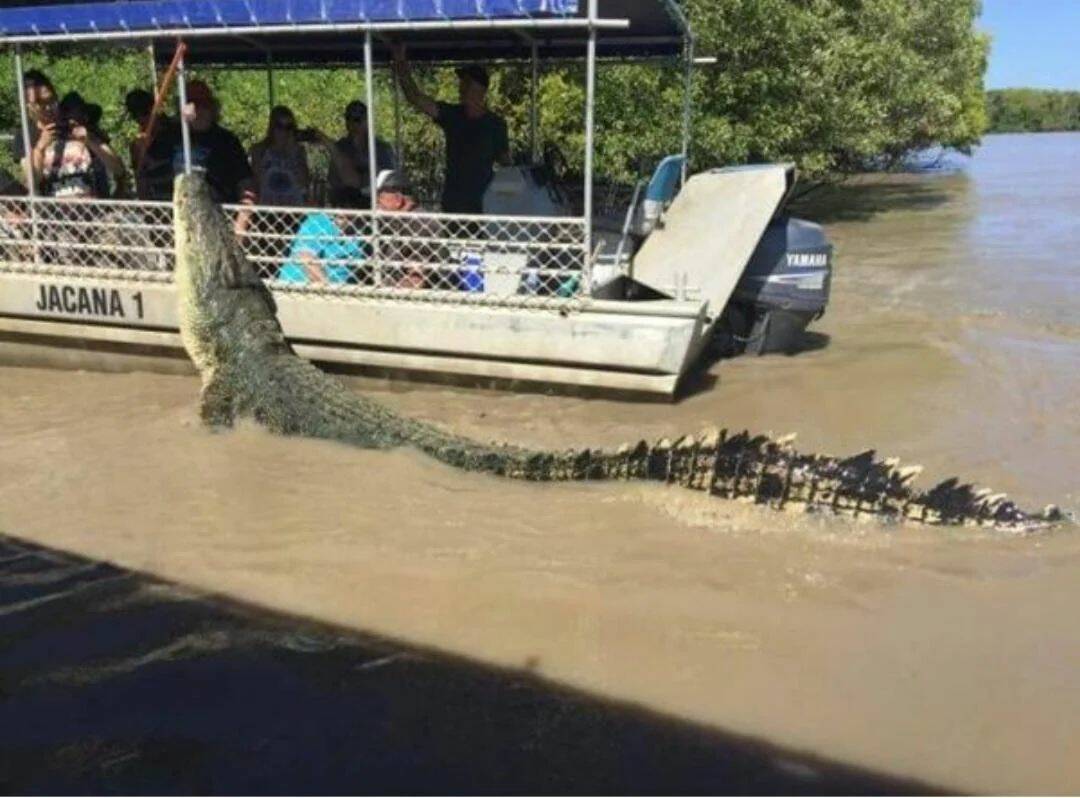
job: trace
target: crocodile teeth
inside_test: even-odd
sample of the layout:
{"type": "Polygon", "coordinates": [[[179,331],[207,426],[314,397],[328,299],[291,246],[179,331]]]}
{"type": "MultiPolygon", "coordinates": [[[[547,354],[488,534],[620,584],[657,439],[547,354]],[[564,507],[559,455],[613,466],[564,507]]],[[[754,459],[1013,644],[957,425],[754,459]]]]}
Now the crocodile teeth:
{"type": "Polygon", "coordinates": [[[898,468],[896,473],[900,483],[906,483],[921,474],[924,469],[922,465],[914,465],[898,468]]]}

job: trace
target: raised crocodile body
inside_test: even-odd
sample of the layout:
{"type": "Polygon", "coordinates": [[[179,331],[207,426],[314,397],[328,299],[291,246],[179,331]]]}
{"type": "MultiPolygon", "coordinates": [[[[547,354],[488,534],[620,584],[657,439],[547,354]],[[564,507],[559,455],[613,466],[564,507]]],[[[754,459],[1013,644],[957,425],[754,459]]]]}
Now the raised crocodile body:
{"type": "Polygon", "coordinates": [[[950,524],[972,523],[1021,529],[1036,528],[1058,521],[1062,513],[1052,506],[1039,513],[1024,512],[1003,496],[951,479],[923,492],[910,484],[920,468],[902,467],[896,460],[875,458],[872,450],[846,459],[798,453],[790,440],[716,430],[674,441],[638,442],[614,450],[572,449],[562,452],[532,450],[516,446],[485,445],[395,413],[386,406],[348,391],[343,384],[294,354],[282,333],[273,299],[244,256],[222,211],[212,201],[205,180],[197,174],[178,178],[175,194],[176,283],[180,300],[180,324],[183,343],[203,378],[201,415],[207,425],[228,426],[238,417],[250,416],[276,433],[331,439],[371,448],[416,447],[443,462],[465,469],[528,480],[643,479],[676,484],[726,498],[742,498],[779,507],[794,506],[846,514],[950,524]]]}

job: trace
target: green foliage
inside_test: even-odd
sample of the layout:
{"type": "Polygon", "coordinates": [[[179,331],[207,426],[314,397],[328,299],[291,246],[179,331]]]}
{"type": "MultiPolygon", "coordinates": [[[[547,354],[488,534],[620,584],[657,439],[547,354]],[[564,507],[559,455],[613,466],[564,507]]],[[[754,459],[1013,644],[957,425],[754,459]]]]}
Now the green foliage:
{"type": "MultiPolygon", "coordinates": [[[[888,168],[913,151],[936,144],[968,151],[987,127],[982,83],[989,41],[974,29],[979,0],[685,0],[697,37],[696,54],[716,57],[717,64],[696,68],[692,85],[694,108],[691,157],[693,170],[725,164],[760,161],[792,161],[811,179],[825,179],[869,168],[888,168]]],[[[678,62],[602,65],[597,72],[596,165],[598,172],[625,182],[681,146],[684,71],[678,62]]],[[[121,145],[133,134],[133,125],[124,118],[121,100],[125,90],[150,83],[145,49],[67,47],[29,55],[27,63],[47,70],[61,94],[73,87],[105,108],[104,129],[121,145]]],[[[275,101],[292,107],[301,126],[315,125],[334,137],[342,133],[342,109],[350,99],[365,97],[360,70],[278,70],[275,74],[275,101]]],[[[558,146],[573,172],[583,166],[584,68],[560,64],[544,68],[539,88],[541,141],[558,146]]],[[[249,145],[264,135],[268,108],[266,74],[261,71],[229,70],[203,74],[220,95],[224,122],[249,145]]],[[[443,142],[438,127],[406,107],[400,116],[405,163],[413,180],[430,191],[441,179],[443,142]]],[[[507,118],[513,148],[526,151],[529,126],[529,73],[527,67],[503,66],[494,69],[489,103],[507,118]]],[[[393,141],[395,126],[390,75],[381,70],[375,85],[378,135],[393,141]]],[[[451,70],[417,68],[418,82],[437,98],[454,101],[457,85],[451,70]]],[[[0,80],[0,122],[13,129],[17,114],[11,80],[0,80]]],[[[10,53],[0,56],[0,68],[12,75],[10,53]]]]}
{"type": "Polygon", "coordinates": [[[977,0],[691,0],[689,7],[700,41],[698,50],[718,56],[718,66],[704,70],[697,87],[701,119],[726,119],[731,129],[725,141],[711,141],[696,128],[695,164],[704,162],[719,144],[725,160],[791,160],[807,175],[819,177],[897,163],[909,152],[935,144],[966,150],[976,143],[984,127],[982,84],[988,42],[973,30],[978,8],[977,0]]]}
{"type": "Polygon", "coordinates": [[[1080,130],[1080,91],[1056,91],[1025,88],[988,91],[987,102],[991,132],[1020,132],[1073,131],[1080,130]]]}

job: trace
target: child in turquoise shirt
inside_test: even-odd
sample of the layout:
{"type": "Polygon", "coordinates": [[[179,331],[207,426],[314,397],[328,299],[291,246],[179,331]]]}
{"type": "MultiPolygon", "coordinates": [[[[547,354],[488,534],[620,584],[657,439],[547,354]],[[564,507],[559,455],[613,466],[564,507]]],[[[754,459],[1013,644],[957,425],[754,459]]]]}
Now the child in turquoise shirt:
{"type": "Polygon", "coordinates": [[[290,247],[289,258],[281,267],[278,274],[279,281],[296,284],[306,284],[312,282],[311,271],[315,268],[321,270],[323,281],[332,284],[341,284],[356,282],[357,275],[354,266],[366,257],[361,243],[355,238],[346,237],[333,217],[323,212],[316,212],[308,215],[301,225],[290,247]]]}

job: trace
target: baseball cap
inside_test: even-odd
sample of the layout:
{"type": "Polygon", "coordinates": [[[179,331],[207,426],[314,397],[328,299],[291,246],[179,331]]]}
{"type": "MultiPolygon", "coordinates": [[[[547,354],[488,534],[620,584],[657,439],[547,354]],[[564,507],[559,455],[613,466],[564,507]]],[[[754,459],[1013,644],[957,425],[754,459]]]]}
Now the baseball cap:
{"type": "Polygon", "coordinates": [[[490,80],[487,70],[483,67],[477,64],[470,64],[458,68],[455,70],[458,76],[469,79],[481,86],[486,90],[489,86],[490,80]]]}
{"type": "Polygon", "coordinates": [[[407,190],[408,186],[403,174],[399,170],[385,169],[379,172],[376,179],[376,191],[386,191],[403,192],[407,190]]]}
{"type": "Polygon", "coordinates": [[[186,97],[188,102],[199,104],[208,104],[212,103],[214,99],[212,91],[208,84],[201,80],[196,79],[187,82],[186,87],[186,97]]]}

